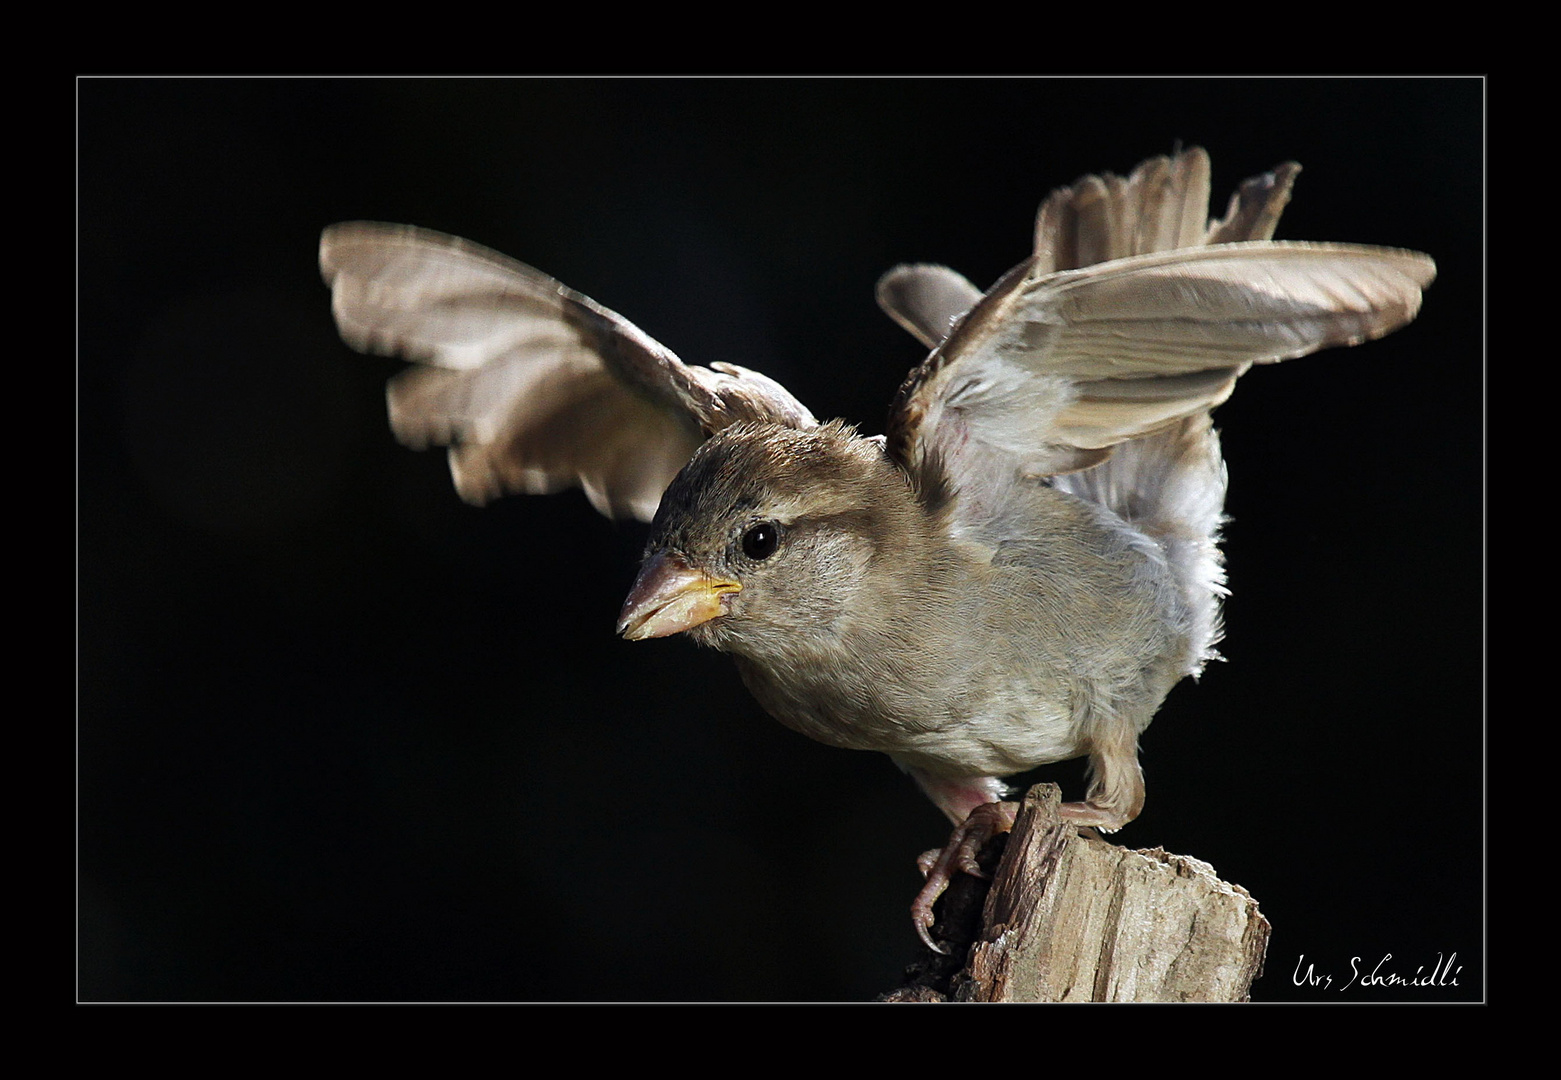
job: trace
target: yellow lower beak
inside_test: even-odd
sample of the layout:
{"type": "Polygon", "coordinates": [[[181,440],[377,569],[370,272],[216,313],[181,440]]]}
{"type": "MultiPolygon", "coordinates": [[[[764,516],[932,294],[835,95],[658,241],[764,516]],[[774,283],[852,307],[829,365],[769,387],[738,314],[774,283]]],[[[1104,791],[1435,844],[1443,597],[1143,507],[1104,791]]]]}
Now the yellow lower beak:
{"type": "Polygon", "coordinates": [[[725,597],[740,591],[741,586],[734,581],[711,578],[708,574],[690,567],[681,557],[659,552],[645,563],[620,613],[616,630],[627,640],[637,640],[665,636],[690,629],[726,613],[725,597]]]}

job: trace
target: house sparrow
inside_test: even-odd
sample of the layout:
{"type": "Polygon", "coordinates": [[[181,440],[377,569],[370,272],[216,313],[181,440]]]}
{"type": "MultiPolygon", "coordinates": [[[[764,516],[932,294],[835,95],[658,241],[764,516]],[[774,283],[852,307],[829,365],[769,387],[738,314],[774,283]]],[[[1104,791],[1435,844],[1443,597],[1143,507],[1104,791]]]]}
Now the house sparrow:
{"type": "Polygon", "coordinates": [[[1070,821],[1114,831],[1135,818],[1145,802],[1136,744],[1171,687],[1215,656],[1224,575],[1217,545],[1226,475],[1210,414],[1249,367],[1382,336],[1412,320],[1435,267],[1426,255],[1394,249],[1270,240],[1299,168],[1293,162],[1242,183],[1222,220],[1208,222],[1209,158],[1197,148],[1143,162],[1129,177],[1090,176],[1053,193],[1039,209],[1032,254],[984,293],[944,266],[900,265],[878,282],[878,302],[932,351],[901,385],[884,436],[867,438],[840,421],[822,423],[774,380],[735,365],[688,366],[623,318],[529,267],[456,238],[407,226],[345,222],[324,231],[319,258],[342,336],[356,349],[421,361],[389,384],[393,431],[410,446],[447,445],[456,488],[470,502],[579,486],[603,514],[652,522],[644,564],[619,617],[618,631],[631,641],[680,633],[732,655],[751,693],[780,722],[826,744],[886,752],[956,824],[950,843],[922,863],[929,879],[912,907],[916,928],[931,947],[932,902],[988,835],[1013,821],[1001,777],[1087,754],[1092,777],[1085,799],[1062,808],[1070,821]]]}

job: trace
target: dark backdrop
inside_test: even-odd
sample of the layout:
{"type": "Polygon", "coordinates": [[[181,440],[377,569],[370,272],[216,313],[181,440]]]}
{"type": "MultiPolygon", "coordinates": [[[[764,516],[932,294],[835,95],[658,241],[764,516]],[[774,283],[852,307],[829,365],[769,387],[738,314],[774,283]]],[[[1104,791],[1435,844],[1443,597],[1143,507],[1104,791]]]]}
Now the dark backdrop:
{"type": "MultiPolygon", "coordinates": [[[[625,644],[611,630],[645,531],[597,517],[578,492],[470,509],[454,496],[442,454],[405,451],[385,428],[382,384],[400,365],[354,354],[337,341],[314,260],[321,227],[350,217],[410,222],[460,234],[530,262],[622,313],[691,362],[737,361],[779,378],[816,412],[880,429],[890,395],[920,349],[873,306],[875,278],[899,260],[944,261],[984,286],[1027,254],[1033,210],[1049,188],[1193,143],[1211,151],[1218,210],[1240,179],[1292,158],[1305,166],[1279,237],[1398,245],[1432,253],[1441,273],[1416,324],[1382,342],[1252,372],[1218,414],[1231,471],[1226,662],[1176,690],[1143,740],[1149,803],[1121,841],[1196,855],[1253,892],[1276,928],[1258,999],[1441,1000],[1483,995],[1483,84],[1476,80],[86,80],[79,83],[79,985],[83,999],[863,1000],[894,985],[916,945],[905,909],[918,883],[913,856],[944,838],[946,823],[884,757],[816,746],[765,717],[726,659],[677,640],[625,644]],[[1409,976],[1456,952],[1457,988],[1342,987],[1355,965],[1409,976]],[[1308,967],[1332,986],[1296,986],[1308,967]]],[[[1077,795],[1080,766],[1039,770],[1077,795]]]]}

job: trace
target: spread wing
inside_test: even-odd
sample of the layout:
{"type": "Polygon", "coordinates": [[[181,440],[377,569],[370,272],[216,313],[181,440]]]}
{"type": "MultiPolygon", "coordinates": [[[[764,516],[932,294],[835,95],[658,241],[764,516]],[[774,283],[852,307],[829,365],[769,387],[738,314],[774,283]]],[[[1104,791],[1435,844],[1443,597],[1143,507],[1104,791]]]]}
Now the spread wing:
{"type": "Polygon", "coordinates": [[[1099,464],[1121,443],[1148,435],[1220,404],[1250,365],[1278,361],[1382,336],[1412,320],[1435,271],[1432,260],[1419,253],[1354,245],[1275,242],[1269,239],[1299,167],[1290,164],[1241,185],[1224,219],[1207,224],[1208,158],[1194,149],[1144,163],[1129,177],[1088,177],[1051,195],[1038,213],[1035,251],[961,315],[950,311],[975,290],[950,270],[921,266],[896,268],[879,285],[880,302],[934,350],[903,384],[890,420],[886,446],[927,492],[952,492],[978,518],[1017,476],[1055,476],[1099,464]]]}
{"type": "Polygon", "coordinates": [[[527,265],[455,237],[410,226],[354,222],[330,226],[321,237],[320,262],[341,336],[357,350],[420,362],[391,381],[388,391],[391,424],[398,437],[410,446],[447,445],[456,488],[469,502],[484,503],[509,492],[544,493],[579,485],[597,509],[609,516],[651,520],[665,488],[704,438],[739,420],[767,420],[804,428],[816,423],[808,410],[774,380],[735,365],[689,366],[625,319],[527,265]]]}

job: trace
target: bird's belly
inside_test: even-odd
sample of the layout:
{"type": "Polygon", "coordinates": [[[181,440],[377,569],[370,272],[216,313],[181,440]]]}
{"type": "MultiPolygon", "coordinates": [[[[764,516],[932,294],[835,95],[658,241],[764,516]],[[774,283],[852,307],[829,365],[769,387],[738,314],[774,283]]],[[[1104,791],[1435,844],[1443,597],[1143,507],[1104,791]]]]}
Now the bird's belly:
{"type": "Polygon", "coordinates": [[[1084,754],[1072,689],[1066,680],[1010,679],[1000,686],[984,685],[967,670],[962,679],[954,674],[908,684],[902,680],[843,681],[838,675],[814,680],[801,672],[781,681],[763,667],[738,661],[745,681],[762,706],[782,724],[818,741],[838,747],[886,752],[905,763],[939,775],[1007,775],[1084,754]]]}
{"type": "Polygon", "coordinates": [[[1004,776],[1085,754],[1088,748],[1081,739],[1075,713],[1065,688],[1044,684],[1040,686],[1013,686],[1001,695],[990,699],[960,722],[946,727],[917,733],[890,752],[903,763],[937,776],[1004,776]]]}

